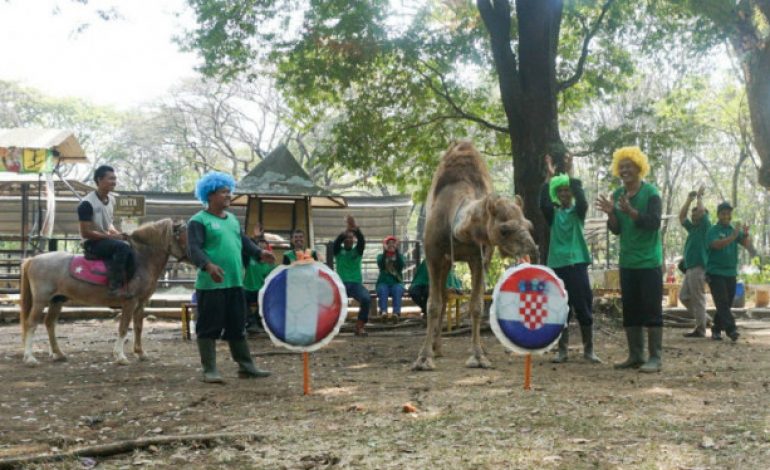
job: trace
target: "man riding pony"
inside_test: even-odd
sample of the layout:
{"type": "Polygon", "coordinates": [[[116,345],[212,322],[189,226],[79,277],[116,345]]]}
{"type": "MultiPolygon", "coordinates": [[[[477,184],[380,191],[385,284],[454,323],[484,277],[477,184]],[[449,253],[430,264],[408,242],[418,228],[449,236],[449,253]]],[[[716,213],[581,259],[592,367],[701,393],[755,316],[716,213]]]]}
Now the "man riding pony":
{"type": "Polygon", "coordinates": [[[109,285],[109,295],[116,297],[130,297],[129,292],[121,292],[121,287],[127,283],[134,271],[134,258],[133,253],[127,241],[128,235],[118,231],[113,224],[113,216],[116,199],[111,193],[115,189],[117,180],[114,169],[106,164],[97,168],[94,173],[94,178],[97,188],[85,196],[77,208],[81,241],[82,245],[87,256],[103,259],[107,267],[107,274],[109,285]]]}

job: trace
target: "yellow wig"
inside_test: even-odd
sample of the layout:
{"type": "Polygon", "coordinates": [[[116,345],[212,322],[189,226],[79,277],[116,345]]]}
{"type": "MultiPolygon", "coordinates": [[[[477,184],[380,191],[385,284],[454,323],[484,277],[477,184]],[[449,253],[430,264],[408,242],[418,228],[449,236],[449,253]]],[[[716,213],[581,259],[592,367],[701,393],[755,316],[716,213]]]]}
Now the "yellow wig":
{"type": "Polygon", "coordinates": [[[633,146],[631,147],[623,147],[618,149],[613,153],[613,157],[611,165],[611,169],[613,176],[618,177],[619,175],[619,162],[625,159],[630,159],[640,170],[640,178],[644,178],[649,173],[650,169],[648,158],[641,150],[639,147],[633,146]]]}

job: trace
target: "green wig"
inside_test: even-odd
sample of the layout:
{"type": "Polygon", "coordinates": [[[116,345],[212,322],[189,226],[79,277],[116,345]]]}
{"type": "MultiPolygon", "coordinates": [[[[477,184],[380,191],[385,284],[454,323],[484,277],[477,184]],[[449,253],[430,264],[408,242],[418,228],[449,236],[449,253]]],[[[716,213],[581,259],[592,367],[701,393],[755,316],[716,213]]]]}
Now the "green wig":
{"type": "Polygon", "coordinates": [[[560,174],[551,178],[549,184],[549,194],[551,199],[554,204],[560,204],[557,194],[557,189],[564,186],[569,186],[570,182],[570,177],[566,174],[560,174]]]}

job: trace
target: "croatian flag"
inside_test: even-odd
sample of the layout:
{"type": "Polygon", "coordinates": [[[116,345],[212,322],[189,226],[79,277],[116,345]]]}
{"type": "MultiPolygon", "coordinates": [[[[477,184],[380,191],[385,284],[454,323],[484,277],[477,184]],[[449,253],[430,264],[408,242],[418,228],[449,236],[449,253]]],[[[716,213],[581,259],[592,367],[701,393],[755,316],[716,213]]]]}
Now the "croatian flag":
{"type": "Polygon", "coordinates": [[[328,343],[339,330],[346,317],[347,307],[347,299],[344,286],[335,272],[321,263],[295,264],[285,267],[279,267],[270,274],[260,292],[259,304],[265,329],[275,343],[296,351],[311,351],[319,348],[328,343]]]}
{"type": "Polygon", "coordinates": [[[562,282],[551,269],[543,266],[524,264],[508,269],[498,283],[493,294],[493,301],[490,312],[490,322],[493,330],[500,341],[508,348],[522,353],[543,352],[550,348],[559,337],[567,321],[569,310],[567,293],[562,282]]]}

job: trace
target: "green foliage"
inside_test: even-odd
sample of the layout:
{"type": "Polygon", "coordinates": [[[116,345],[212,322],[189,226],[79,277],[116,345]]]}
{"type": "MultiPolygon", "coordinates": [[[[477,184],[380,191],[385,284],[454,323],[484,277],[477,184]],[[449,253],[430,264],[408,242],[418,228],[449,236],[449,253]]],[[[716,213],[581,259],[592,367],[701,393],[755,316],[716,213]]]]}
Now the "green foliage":
{"type": "Polygon", "coordinates": [[[752,258],[750,264],[751,268],[750,272],[740,274],[739,277],[747,284],[753,284],[757,285],[762,284],[770,284],[770,262],[767,260],[764,261],[758,256],[752,258]]]}
{"type": "MultiPolygon", "coordinates": [[[[357,170],[377,168],[376,184],[393,185],[400,191],[416,188],[416,199],[422,200],[439,156],[453,139],[472,139],[490,155],[513,155],[489,43],[489,37],[474,1],[426,1],[400,6],[384,0],[341,1],[337,0],[280,1],[188,0],[198,16],[198,25],[186,42],[187,48],[200,52],[205,60],[204,73],[225,78],[274,66],[277,83],[292,111],[302,118],[294,124],[300,132],[325,122],[330,130],[319,144],[319,158],[327,164],[357,170]]],[[[624,87],[631,62],[616,35],[622,34],[623,14],[630,8],[627,2],[615,2],[624,8],[612,8],[597,35],[585,68],[584,81],[564,95],[563,108],[576,109],[596,98],[624,87]]],[[[598,16],[603,2],[584,0],[566,3],[560,33],[558,78],[565,80],[575,73],[585,34],[598,16]]],[[[511,24],[516,43],[516,18],[511,24]]]]}

